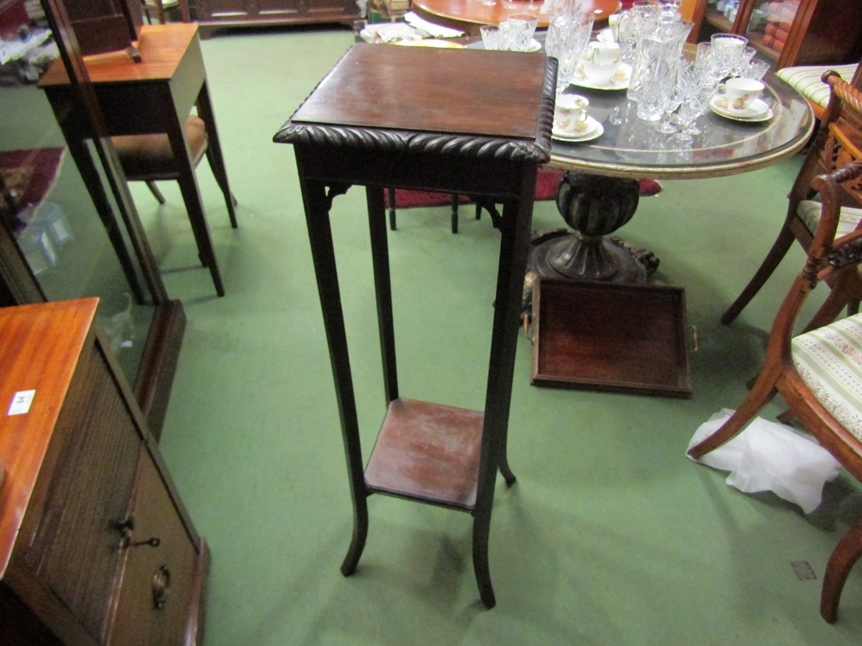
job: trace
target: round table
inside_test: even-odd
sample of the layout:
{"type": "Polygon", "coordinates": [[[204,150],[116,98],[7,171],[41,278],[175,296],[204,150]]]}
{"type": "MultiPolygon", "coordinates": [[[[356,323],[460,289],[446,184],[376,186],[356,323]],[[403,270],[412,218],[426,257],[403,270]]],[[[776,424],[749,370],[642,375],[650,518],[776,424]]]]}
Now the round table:
{"type": "Polygon", "coordinates": [[[625,282],[643,282],[658,265],[658,260],[651,254],[608,236],[631,219],[637,204],[638,179],[698,179],[747,172],[773,164],[791,156],[803,148],[813,132],[815,119],[807,101],[791,87],[770,73],[764,80],[768,86],[762,98],[772,105],[774,116],[767,121],[754,123],[731,120],[709,111],[696,121],[703,133],[687,143],[657,131],[652,123],[637,119],[637,103],[627,100],[625,90],[600,90],[571,85],[565,92],[586,96],[590,100],[589,114],[601,123],[604,131],[596,140],[582,143],[568,143],[553,139],[550,166],[568,171],[557,200],[561,215],[576,231],[572,234],[551,236],[535,241],[531,256],[531,270],[543,277],[581,278],[625,282]]]}
{"type": "MultiPolygon", "coordinates": [[[[496,4],[490,6],[482,4],[479,0],[413,0],[412,10],[421,17],[434,23],[460,30],[470,35],[479,35],[479,26],[487,24],[497,24],[505,20],[509,15],[519,13],[534,13],[539,16],[538,29],[547,29],[549,16],[544,2],[532,2],[528,0],[517,0],[512,2],[505,0],[496,0],[496,4]]],[[[581,7],[584,12],[593,12],[596,22],[607,20],[608,16],[618,11],[621,6],[620,0],[581,0],[581,7]]]]}

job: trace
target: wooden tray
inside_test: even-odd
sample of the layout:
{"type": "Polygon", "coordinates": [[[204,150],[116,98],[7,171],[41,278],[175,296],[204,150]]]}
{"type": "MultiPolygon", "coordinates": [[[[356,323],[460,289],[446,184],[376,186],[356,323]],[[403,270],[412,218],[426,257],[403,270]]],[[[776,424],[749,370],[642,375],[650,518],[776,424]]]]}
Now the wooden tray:
{"type": "Polygon", "coordinates": [[[625,392],[665,396],[688,397],[692,394],[686,335],[687,326],[683,288],[678,287],[597,283],[544,278],[537,281],[533,291],[533,350],[531,380],[532,385],[625,392]]]}

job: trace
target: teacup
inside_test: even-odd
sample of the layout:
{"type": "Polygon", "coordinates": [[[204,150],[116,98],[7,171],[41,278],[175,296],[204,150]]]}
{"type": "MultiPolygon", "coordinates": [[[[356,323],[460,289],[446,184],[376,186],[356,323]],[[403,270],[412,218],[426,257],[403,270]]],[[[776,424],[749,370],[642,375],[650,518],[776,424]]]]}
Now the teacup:
{"type": "Polygon", "coordinates": [[[567,94],[558,94],[556,98],[556,104],[554,118],[554,129],[562,132],[574,134],[582,131],[586,129],[587,110],[589,106],[589,100],[581,95],[567,94]]]}
{"type": "Polygon", "coordinates": [[[607,85],[619,69],[622,61],[619,44],[615,42],[603,42],[597,41],[589,44],[582,59],[582,68],[585,78],[591,83],[598,85],[607,85]]]}
{"type": "Polygon", "coordinates": [[[764,88],[764,84],[760,81],[748,78],[731,78],[726,81],[725,85],[725,96],[729,109],[735,111],[743,111],[749,108],[755,100],[757,100],[764,88]]]}
{"type": "Polygon", "coordinates": [[[597,40],[589,43],[583,57],[593,63],[605,65],[613,64],[617,64],[621,62],[621,53],[620,46],[617,42],[609,41],[601,41],[597,40]]]}

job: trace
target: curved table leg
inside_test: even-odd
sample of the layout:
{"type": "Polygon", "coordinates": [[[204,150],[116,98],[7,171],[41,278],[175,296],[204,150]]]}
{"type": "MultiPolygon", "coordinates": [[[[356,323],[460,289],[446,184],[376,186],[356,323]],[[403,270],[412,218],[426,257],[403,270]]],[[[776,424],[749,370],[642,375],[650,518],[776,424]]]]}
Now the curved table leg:
{"type": "Polygon", "coordinates": [[[481,599],[487,609],[491,609],[496,605],[496,601],[490,575],[488,555],[488,547],[491,515],[489,509],[485,511],[475,510],[474,515],[473,538],[473,556],[474,572],[476,577],[481,599]]]}

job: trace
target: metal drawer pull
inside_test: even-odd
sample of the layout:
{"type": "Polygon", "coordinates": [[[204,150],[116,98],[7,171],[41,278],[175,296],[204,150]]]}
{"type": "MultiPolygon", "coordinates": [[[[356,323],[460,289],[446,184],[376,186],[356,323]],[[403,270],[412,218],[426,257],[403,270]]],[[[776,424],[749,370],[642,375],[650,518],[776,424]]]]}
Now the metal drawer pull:
{"type": "Polygon", "coordinates": [[[112,528],[121,533],[121,548],[137,547],[146,545],[157,548],[160,544],[160,539],[155,536],[142,541],[133,541],[132,536],[135,526],[135,522],[134,517],[130,516],[125,521],[116,521],[112,523],[112,528]]]}
{"type": "Polygon", "coordinates": [[[148,539],[143,541],[133,541],[128,543],[126,547],[135,547],[147,545],[153,547],[158,547],[160,544],[160,539],[157,537],[152,537],[148,539]]]}
{"type": "Polygon", "coordinates": [[[170,582],[170,572],[167,566],[163,565],[157,569],[152,578],[151,586],[154,605],[155,609],[162,609],[166,605],[170,582]]]}

